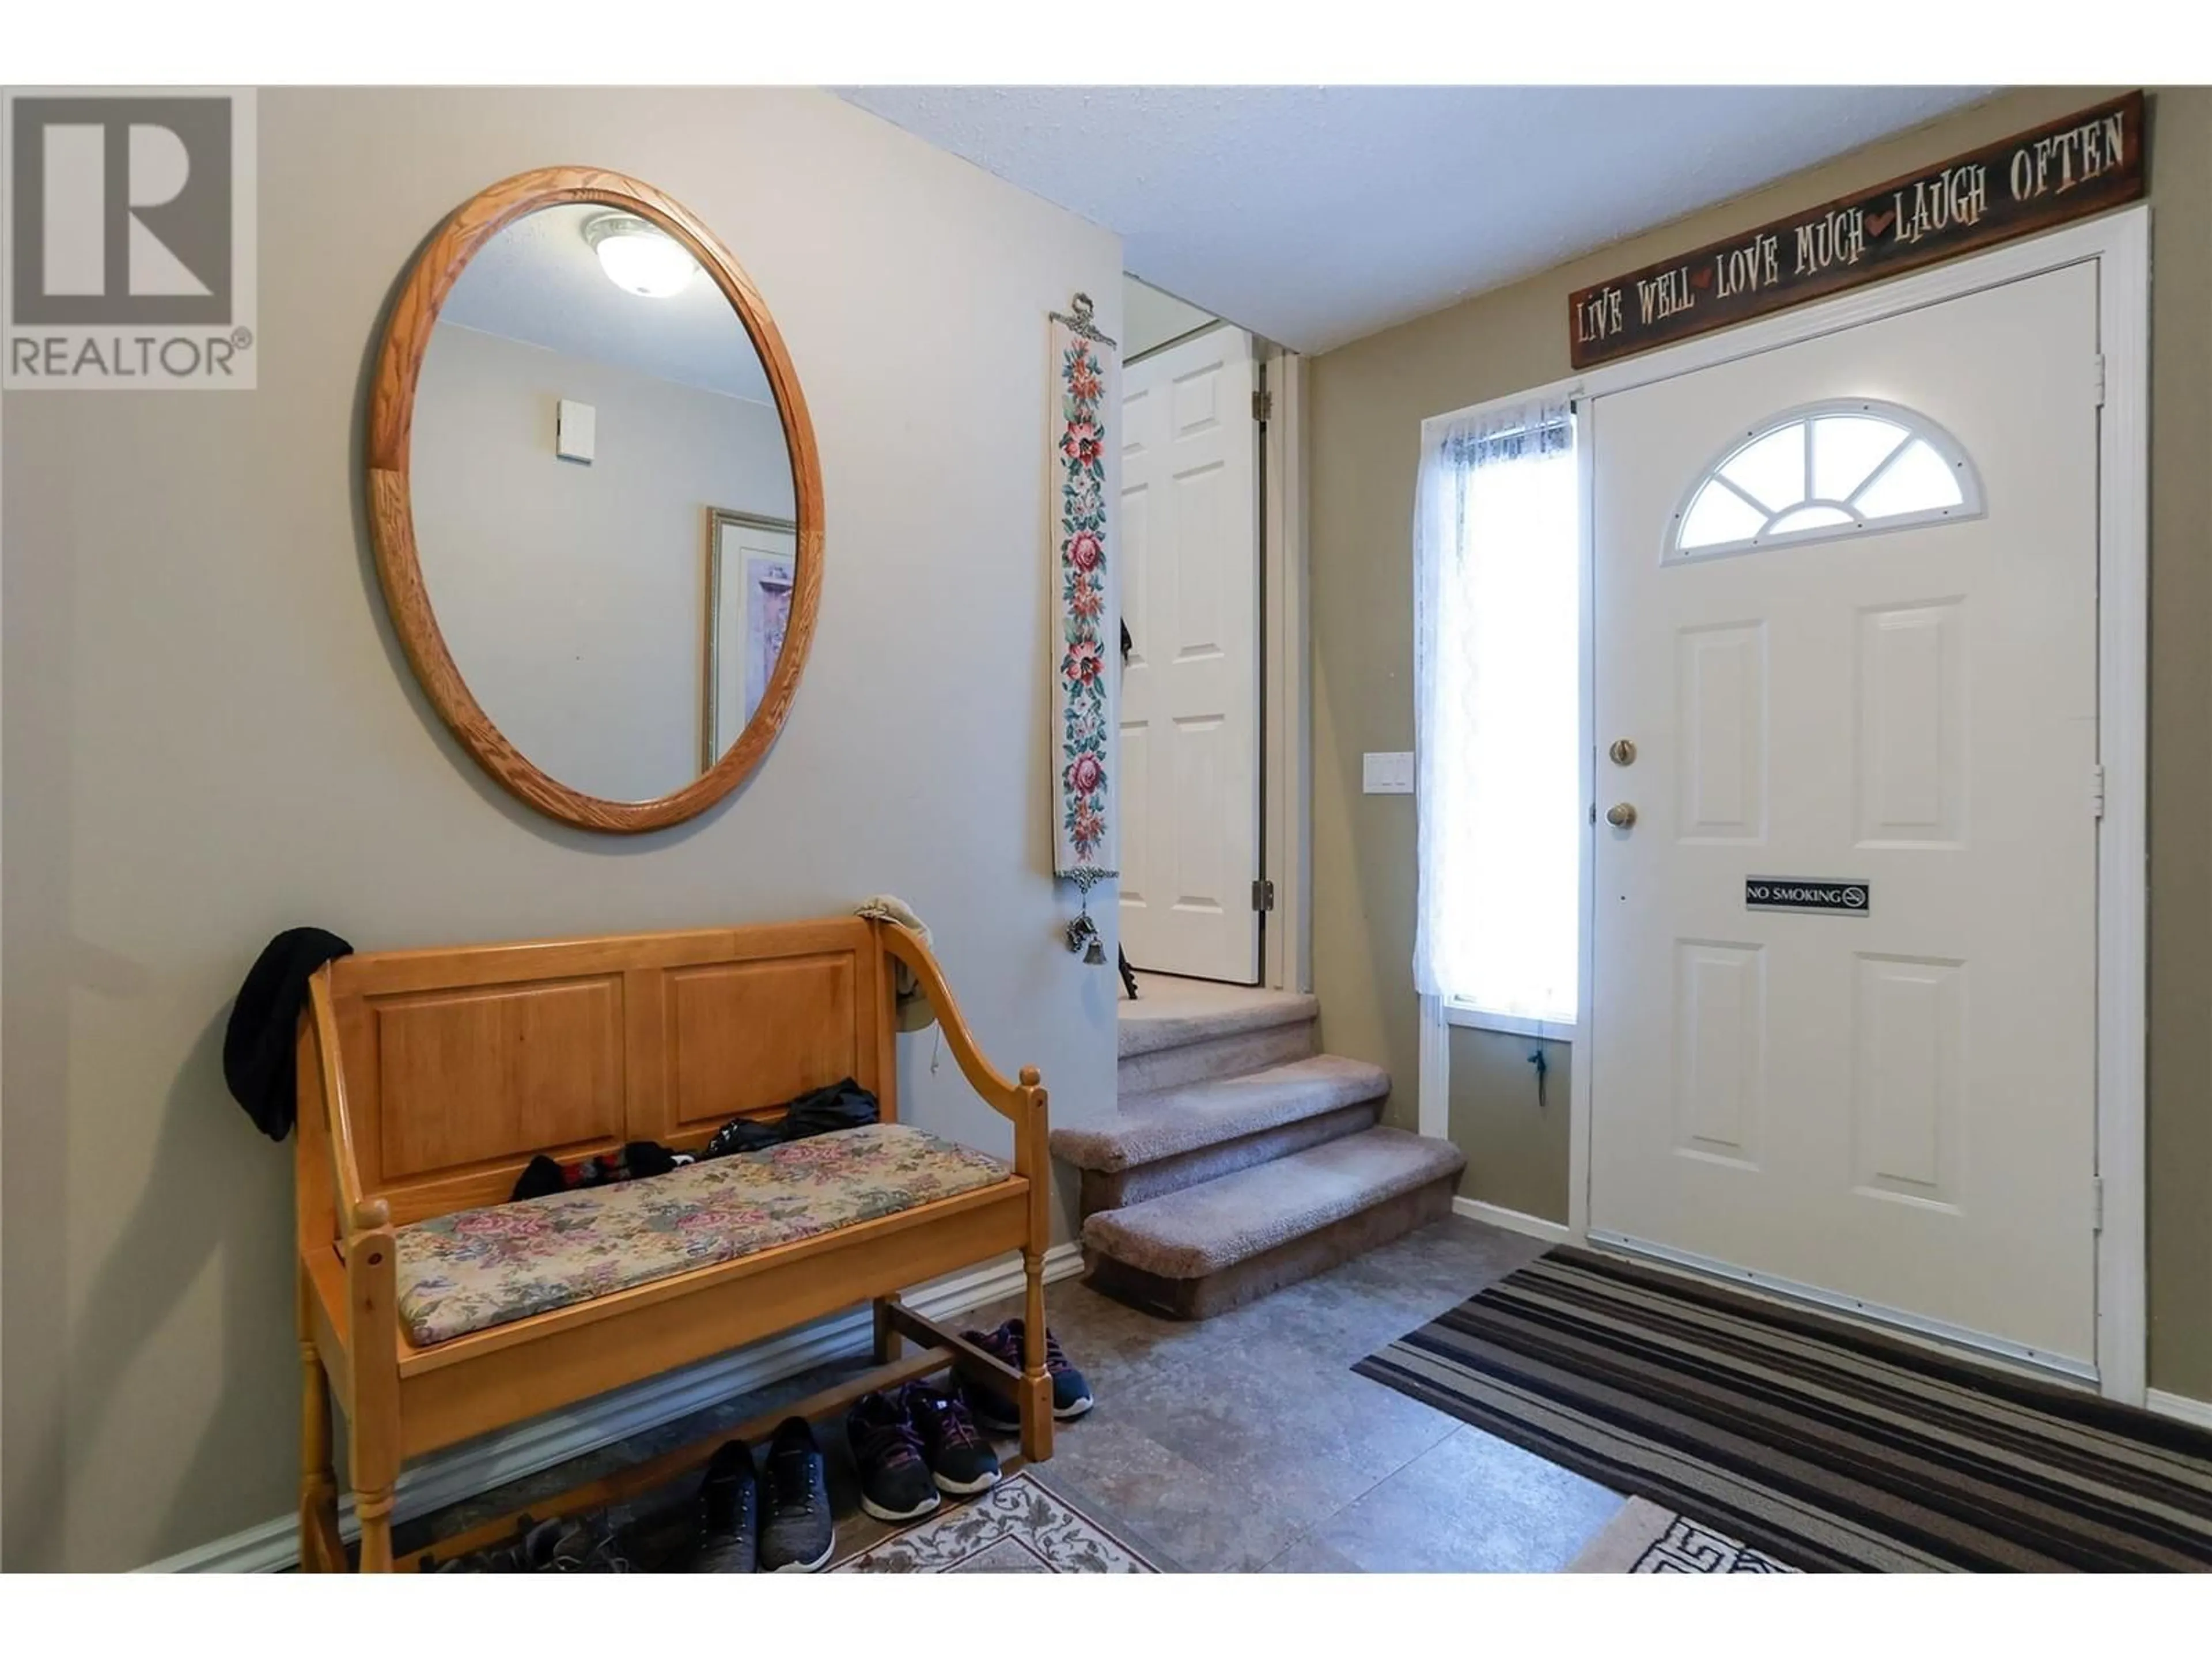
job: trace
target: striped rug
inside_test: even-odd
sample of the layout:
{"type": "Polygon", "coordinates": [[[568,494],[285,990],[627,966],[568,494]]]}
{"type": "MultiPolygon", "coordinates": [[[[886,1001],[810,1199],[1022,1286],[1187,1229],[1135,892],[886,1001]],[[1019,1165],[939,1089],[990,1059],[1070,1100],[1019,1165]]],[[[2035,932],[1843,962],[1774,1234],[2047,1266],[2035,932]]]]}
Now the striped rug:
{"type": "Polygon", "coordinates": [[[1358,1372],[1613,1488],[1688,1515],[1790,1565],[1814,1571],[2212,1571],[2212,1436],[2193,1427],[1687,1279],[1562,1246],[1356,1365],[1358,1372]]]}

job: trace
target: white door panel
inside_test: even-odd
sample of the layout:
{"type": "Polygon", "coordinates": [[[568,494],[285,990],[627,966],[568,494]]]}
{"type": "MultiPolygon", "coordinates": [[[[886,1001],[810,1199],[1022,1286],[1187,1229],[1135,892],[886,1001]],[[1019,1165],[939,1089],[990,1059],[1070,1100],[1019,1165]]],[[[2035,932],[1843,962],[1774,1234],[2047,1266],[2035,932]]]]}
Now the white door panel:
{"type": "Polygon", "coordinates": [[[1224,326],[1145,359],[1124,370],[1122,430],[1123,607],[1133,642],[1121,686],[1122,854],[1120,907],[1121,945],[1137,967],[1169,973],[1249,982],[1258,980],[1259,922],[1249,896],[1259,867],[1259,618],[1258,428],[1250,414],[1255,374],[1249,335],[1224,326]]]}
{"type": "Polygon", "coordinates": [[[1589,422],[1595,460],[1596,803],[1632,802],[1633,827],[1595,829],[1591,1226],[2088,1364],[2094,1352],[2096,562],[2095,274],[2085,264],[1596,400],[1589,422]],[[1783,410],[1844,398],[1885,400],[1940,422],[1979,470],[1986,514],[1697,560],[1662,559],[1666,532],[1689,483],[1735,438],[1783,410]],[[1868,883],[1865,915],[1749,910],[1743,884],[1755,876],[1868,883]],[[1604,753],[1622,736],[1638,748],[1626,768],[1604,753]]]}

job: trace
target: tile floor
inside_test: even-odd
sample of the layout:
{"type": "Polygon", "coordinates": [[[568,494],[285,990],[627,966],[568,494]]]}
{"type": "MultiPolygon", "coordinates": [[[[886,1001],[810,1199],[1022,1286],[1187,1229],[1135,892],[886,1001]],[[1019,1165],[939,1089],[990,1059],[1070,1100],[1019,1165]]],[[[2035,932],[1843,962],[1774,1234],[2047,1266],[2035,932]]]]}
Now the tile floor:
{"type": "MultiPolygon", "coordinates": [[[[1169,1571],[1548,1571],[1565,1566],[1623,1504],[1619,1495],[1352,1372],[1352,1364],[1535,1256],[1538,1243],[1455,1217],[1218,1319],[1187,1325],[1145,1316],[1067,1280],[1048,1292],[1052,1328],[1094,1386],[1098,1403],[1084,1419],[1060,1425],[1054,1458],[1036,1470],[1040,1478],[1169,1571]]],[[[834,1366],[793,1378],[403,1528],[401,1549],[574,1484],[807,1392],[850,1367],[834,1366]]],[[[842,1559],[891,1530],[859,1511],[849,1458],[836,1430],[824,1433],[842,1559]]],[[[1020,1309],[1014,1300],[979,1310],[962,1325],[989,1325],[1020,1309]]]]}

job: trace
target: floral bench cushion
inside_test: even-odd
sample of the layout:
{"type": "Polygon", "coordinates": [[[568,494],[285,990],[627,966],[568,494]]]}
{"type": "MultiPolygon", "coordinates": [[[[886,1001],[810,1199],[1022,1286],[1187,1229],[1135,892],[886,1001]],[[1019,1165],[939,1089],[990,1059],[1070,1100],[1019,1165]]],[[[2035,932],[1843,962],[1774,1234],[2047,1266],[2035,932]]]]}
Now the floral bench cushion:
{"type": "Polygon", "coordinates": [[[397,1231],[398,1308],[410,1340],[418,1347],[889,1214],[1007,1179],[1009,1168],[1000,1160],[902,1124],[878,1123],[683,1167],[663,1176],[441,1216],[403,1227],[397,1231]]]}

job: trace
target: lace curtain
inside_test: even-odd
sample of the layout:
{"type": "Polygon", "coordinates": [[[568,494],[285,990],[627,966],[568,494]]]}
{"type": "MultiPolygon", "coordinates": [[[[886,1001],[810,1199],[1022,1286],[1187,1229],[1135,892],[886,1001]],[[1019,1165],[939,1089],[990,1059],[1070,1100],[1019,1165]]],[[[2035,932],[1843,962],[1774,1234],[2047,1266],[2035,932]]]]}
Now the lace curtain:
{"type": "Polygon", "coordinates": [[[1572,405],[1544,403],[1425,422],[1414,517],[1416,760],[1419,892],[1414,971],[1419,991],[1496,1012],[1568,1023],[1577,1018],[1579,814],[1579,499],[1572,405]]]}

